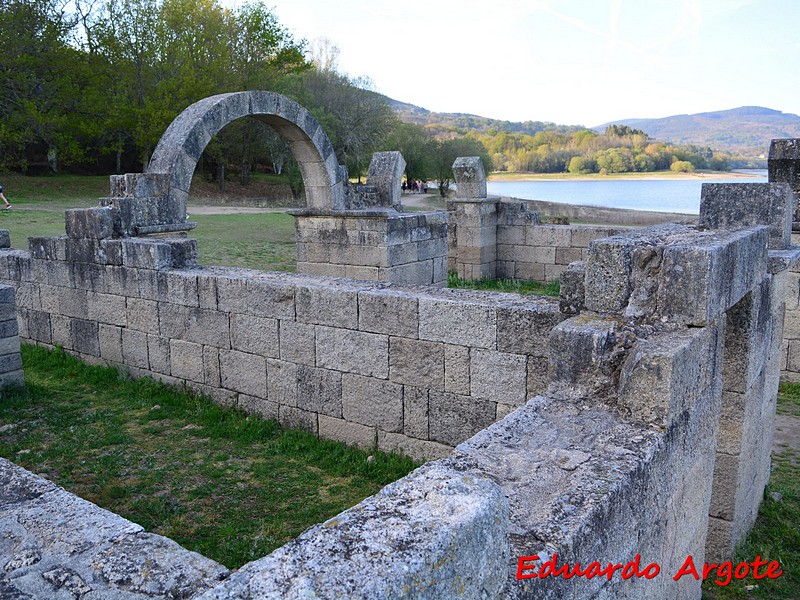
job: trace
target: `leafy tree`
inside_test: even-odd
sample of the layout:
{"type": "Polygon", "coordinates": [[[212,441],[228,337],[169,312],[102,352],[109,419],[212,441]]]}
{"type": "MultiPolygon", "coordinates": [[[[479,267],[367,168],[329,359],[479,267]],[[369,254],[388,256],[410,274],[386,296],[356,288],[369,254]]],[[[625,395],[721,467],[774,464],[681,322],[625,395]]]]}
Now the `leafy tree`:
{"type": "Polygon", "coordinates": [[[397,150],[401,152],[406,162],[406,176],[409,181],[418,180],[427,180],[431,172],[435,144],[429,133],[424,127],[411,123],[397,122],[384,143],[384,150],[397,150]]]}
{"type": "Polygon", "coordinates": [[[445,198],[453,180],[452,166],[457,157],[477,156],[481,158],[486,173],[490,173],[493,169],[493,165],[486,149],[479,141],[471,138],[464,137],[442,140],[436,140],[433,145],[432,166],[432,175],[437,184],[441,197],[445,198]]]}

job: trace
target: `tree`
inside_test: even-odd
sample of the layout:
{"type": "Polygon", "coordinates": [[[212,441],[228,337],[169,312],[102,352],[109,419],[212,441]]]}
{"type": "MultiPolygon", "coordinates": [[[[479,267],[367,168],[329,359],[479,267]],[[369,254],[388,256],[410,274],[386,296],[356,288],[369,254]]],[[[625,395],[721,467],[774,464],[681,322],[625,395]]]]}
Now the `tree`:
{"type": "Polygon", "coordinates": [[[427,180],[430,176],[433,159],[433,153],[435,145],[430,135],[424,127],[411,123],[397,122],[387,138],[383,147],[386,150],[395,150],[400,151],[406,162],[405,172],[408,181],[427,180]]]}

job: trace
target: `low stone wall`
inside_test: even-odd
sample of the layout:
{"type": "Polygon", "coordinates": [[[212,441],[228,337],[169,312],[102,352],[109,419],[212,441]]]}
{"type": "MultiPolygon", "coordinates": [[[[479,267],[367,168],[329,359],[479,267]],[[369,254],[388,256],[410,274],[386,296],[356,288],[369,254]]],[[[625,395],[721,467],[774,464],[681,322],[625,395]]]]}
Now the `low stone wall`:
{"type": "Polygon", "coordinates": [[[625,228],[581,225],[513,224],[513,221],[506,225],[497,225],[497,277],[545,282],[550,282],[559,279],[570,263],[575,261],[584,260],[588,257],[588,248],[591,241],[620,233],[625,228]]]}
{"type": "Polygon", "coordinates": [[[300,210],[289,211],[295,216],[297,260],[298,272],[373,281],[397,282],[409,285],[433,285],[443,287],[447,282],[446,260],[447,252],[447,220],[444,212],[401,213],[391,210],[373,210],[323,212],[300,210]]]}
{"type": "Polygon", "coordinates": [[[0,390],[10,387],[20,386],[24,384],[24,376],[20,351],[20,342],[18,333],[17,310],[15,290],[12,286],[0,285],[0,390]]]}
{"type": "Polygon", "coordinates": [[[301,275],[191,266],[197,251],[193,240],[98,240],[61,238],[31,238],[31,252],[0,249],[0,278],[17,288],[22,339],[50,346],[60,346],[85,360],[123,366],[136,375],[147,375],[206,394],[222,405],[238,407],[339,441],[388,450],[402,450],[419,460],[446,455],[451,448],[519,406],[546,386],[547,333],[562,319],[556,300],[457,290],[418,289],[301,275]]]}

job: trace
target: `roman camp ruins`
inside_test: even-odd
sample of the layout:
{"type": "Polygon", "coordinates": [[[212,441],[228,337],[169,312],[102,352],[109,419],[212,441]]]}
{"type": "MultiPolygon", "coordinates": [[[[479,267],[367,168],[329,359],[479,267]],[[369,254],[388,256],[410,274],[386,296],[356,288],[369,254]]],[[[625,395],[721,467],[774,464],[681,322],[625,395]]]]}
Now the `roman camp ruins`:
{"type": "Polygon", "coordinates": [[[793,228],[800,230],[800,140],[775,140],[770,149],[770,181],[765,184],[705,184],[699,218],[645,228],[544,224],[526,202],[488,197],[481,160],[462,156],[453,166],[457,190],[446,211],[403,212],[400,189],[406,162],[398,151],[374,154],[365,186],[351,184],[323,128],[304,107],[273,92],[241,92],[209,97],[187,108],[166,130],[145,172],[111,176],[109,195],[90,208],[66,211],[64,236],[30,238],[28,250],[11,249],[8,233],[0,237],[1,378],[8,384],[24,381],[19,342],[60,347],[89,363],[105,364],[200,392],[215,402],[352,445],[405,453],[425,464],[378,493],[234,573],[0,458],[0,597],[29,598],[701,598],[700,580],[672,577],[691,554],[696,564],[728,560],[754,523],[768,478],[779,379],[800,380],[800,248],[792,244],[793,228]],[[283,136],[302,169],[307,205],[295,211],[297,274],[199,265],[186,207],[192,175],[203,149],[223,126],[244,117],[262,120],[283,136]],[[626,564],[637,556],[660,569],[656,577],[518,578],[519,558],[537,556],[529,570],[557,555],[560,564],[626,564]],[[446,288],[448,269],[467,279],[498,278],[561,280],[560,299],[446,288]]]}

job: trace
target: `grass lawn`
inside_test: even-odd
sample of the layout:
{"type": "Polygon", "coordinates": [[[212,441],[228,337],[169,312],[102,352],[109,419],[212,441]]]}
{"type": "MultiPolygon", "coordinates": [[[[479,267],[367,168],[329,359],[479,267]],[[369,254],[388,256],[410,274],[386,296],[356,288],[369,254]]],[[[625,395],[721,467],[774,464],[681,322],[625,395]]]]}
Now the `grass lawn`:
{"type": "Polygon", "coordinates": [[[176,391],[150,379],[130,380],[115,369],[87,366],[63,353],[23,345],[23,359],[28,390],[4,395],[0,404],[0,455],[84,498],[232,568],[261,557],[300,534],[310,526],[334,516],[408,473],[415,465],[410,459],[380,452],[364,452],[302,432],[284,430],[275,423],[216,406],[208,400],[176,391]]]}

